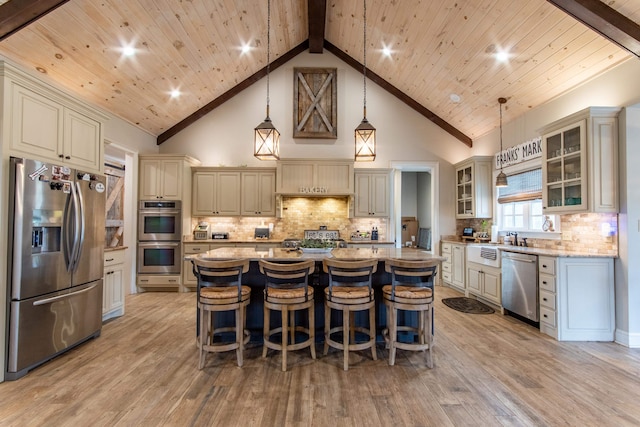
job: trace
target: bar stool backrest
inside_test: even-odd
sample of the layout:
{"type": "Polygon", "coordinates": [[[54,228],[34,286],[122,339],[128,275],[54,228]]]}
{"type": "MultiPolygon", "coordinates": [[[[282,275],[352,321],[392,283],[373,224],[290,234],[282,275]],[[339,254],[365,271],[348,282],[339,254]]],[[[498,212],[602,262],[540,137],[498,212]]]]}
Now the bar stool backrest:
{"type": "MultiPolygon", "coordinates": [[[[372,275],[377,271],[378,259],[365,259],[339,260],[326,257],[323,261],[323,271],[329,275],[329,298],[332,298],[333,286],[354,287],[360,287],[367,286],[371,291],[372,283],[372,275]]],[[[373,293],[369,292],[371,300],[373,297],[373,293]]]]}
{"type": "Polygon", "coordinates": [[[392,282],[392,300],[395,296],[395,290],[396,286],[420,287],[422,288],[427,287],[433,290],[434,280],[437,273],[437,262],[429,260],[419,261],[421,260],[403,260],[390,258],[385,261],[385,271],[391,274],[392,282]]]}
{"type": "Polygon", "coordinates": [[[193,271],[197,279],[197,294],[199,298],[201,288],[206,287],[225,287],[236,286],[238,290],[238,301],[242,301],[241,289],[243,273],[248,272],[250,263],[248,259],[209,260],[200,259],[192,259],[193,271]]]}
{"type": "Polygon", "coordinates": [[[260,271],[265,277],[265,296],[268,298],[269,288],[288,289],[304,288],[304,296],[305,302],[308,298],[308,292],[309,276],[315,271],[315,263],[312,259],[299,262],[275,262],[259,259],[259,267],[260,271]]]}

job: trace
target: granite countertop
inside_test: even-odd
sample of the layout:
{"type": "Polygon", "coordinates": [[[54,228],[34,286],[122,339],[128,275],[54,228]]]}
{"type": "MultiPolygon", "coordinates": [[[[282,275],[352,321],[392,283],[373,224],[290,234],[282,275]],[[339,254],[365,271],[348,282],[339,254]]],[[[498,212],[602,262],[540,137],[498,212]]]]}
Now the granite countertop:
{"type": "Polygon", "coordinates": [[[393,258],[408,260],[433,260],[437,262],[445,261],[445,258],[435,255],[419,249],[395,248],[340,248],[325,252],[306,252],[284,248],[272,248],[263,250],[252,248],[218,248],[202,253],[189,255],[184,258],[187,260],[194,258],[215,259],[236,258],[243,258],[255,261],[261,259],[284,260],[302,260],[311,259],[319,261],[327,257],[338,259],[368,259],[372,258],[382,260],[393,258]]]}
{"type": "Polygon", "coordinates": [[[573,257],[596,258],[617,258],[618,254],[611,254],[595,253],[587,251],[576,251],[555,249],[540,247],[526,247],[494,243],[486,242],[488,243],[466,242],[454,239],[456,237],[447,237],[442,239],[442,242],[461,244],[469,246],[489,246],[496,247],[502,251],[513,252],[536,255],[556,257],[573,257]]]}
{"type": "Polygon", "coordinates": [[[207,243],[205,244],[216,243],[221,244],[228,243],[232,244],[239,243],[269,243],[280,244],[284,241],[281,239],[247,239],[243,240],[231,239],[206,239],[196,240],[191,236],[183,237],[182,243],[187,243],[207,243]]]}

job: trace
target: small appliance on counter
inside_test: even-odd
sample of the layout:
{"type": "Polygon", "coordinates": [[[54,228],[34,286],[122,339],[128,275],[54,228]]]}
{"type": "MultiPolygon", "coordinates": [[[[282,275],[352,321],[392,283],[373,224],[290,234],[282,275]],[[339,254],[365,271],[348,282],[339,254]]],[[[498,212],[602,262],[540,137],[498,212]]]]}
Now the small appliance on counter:
{"type": "Polygon", "coordinates": [[[471,240],[475,239],[474,234],[474,229],[471,227],[465,227],[463,230],[462,239],[465,240],[471,240]]]}
{"type": "Polygon", "coordinates": [[[197,226],[195,228],[193,232],[193,239],[196,240],[204,240],[208,239],[209,233],[209,224],[206,222],[199,222],[197,226]]]}
{"type": "Polygon", "coordinates": [[[267,227],[256,227],[255,230],[254,234],[254,238],[257,240],[265,240],[269,239],[270,235],[270,229],[267,227]]]}
{"type": "Polygon", "coordinates": [[[216,231],[212,232],[211,239],[216,240],[228,240],[229,238],[229,233],[225,232],[216,231]]]}

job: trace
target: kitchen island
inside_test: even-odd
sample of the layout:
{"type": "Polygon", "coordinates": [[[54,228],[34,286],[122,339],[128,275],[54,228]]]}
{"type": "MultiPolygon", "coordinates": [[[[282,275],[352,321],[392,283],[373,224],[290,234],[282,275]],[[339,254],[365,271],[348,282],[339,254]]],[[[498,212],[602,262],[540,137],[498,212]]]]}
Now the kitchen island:
{"type": "MultiPolygon", "coordinates": [[[[307,251],[283,248],[258,249],[253,247],[222,247],[197,254],[185,255],[186,262],[192,259],[247,259],[251,261],[249,272],[243,275],[243,284],[252,287],[251,300],[247,312],[247,327],[252,333],[252,341],[261,341],[263,321],[263,300],[264,276],[259,272],[258,260],[265,259],[272,261],[300,261],[310,259],[316,261],[316,270],[310,278],[310,283],[315,289],[315,299],[316,337],[322,337],[324,325],[324,289],[328,284],[328,275],[322,271],[322,259],[329,258],[346,260],[355,259],[379,259],[378,268],[372,279],[375,293],[376,305],[376,328],[379,334],[386,326],[386,313],[381,291],[382,285],[390,284],[391,280],[390,274],[385,272],[384,261],[391,258],[407,260],[431,260],[439,264],[445,259],[420,249],[408,248],[339,248],[324,252],[307,251]]],[[[233,323],[233,313],[225,313],[222,317],[225,322],[233,323]]],[[[365,320],[360,318],[360,312],[356,317],[356,323],[365,320]]]]}

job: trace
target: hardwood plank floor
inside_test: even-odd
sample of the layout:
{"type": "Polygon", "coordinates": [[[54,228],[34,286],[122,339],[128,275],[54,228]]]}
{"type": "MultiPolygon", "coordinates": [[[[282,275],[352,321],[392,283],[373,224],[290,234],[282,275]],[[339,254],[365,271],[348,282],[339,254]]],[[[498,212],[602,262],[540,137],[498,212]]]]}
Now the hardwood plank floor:
{"type": "Polygon", "coordinates": [[[245,366],[238,369],[234,352],[207,356],[205,369],[198,371],[195,341],[195,294],[145,293],[127,297],[127,315],[104,324],[102,335],[41,366],[18,381],[0,383],[0,426],[173,426],[324,425],[347,426],[405,425],[438,426],[480,425],[546,426],[611,426],[640,425],[640,349],[629,349],[613,343],[558,343],[532,327],[500,314],[484,315],[462,314],[443,305],[440,299],[459,294],[450,288],[436,287],[436,320],[435,369],[427,369],[423,353],[398,352],[395,367],[387,366],[387,351],[379,344],[377,361],[371,360],[370,350],[351,354],[349,372],[342,371],[342,352],[334,350],[324,357],[318,344],[318,361],[311,360],[308,349],[291,353],[288,372],[280,372],[280,353],[270,352],[267,360],[261,358],[261,347],[252,344],[245,354],[245,366]]]}

